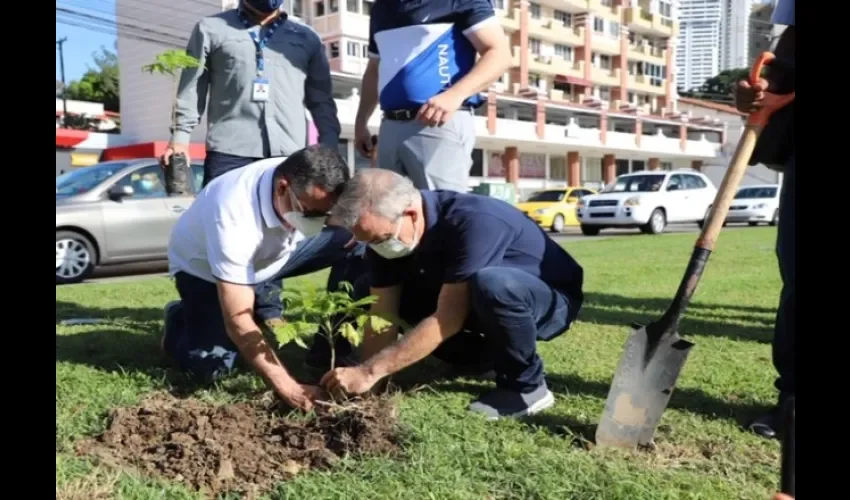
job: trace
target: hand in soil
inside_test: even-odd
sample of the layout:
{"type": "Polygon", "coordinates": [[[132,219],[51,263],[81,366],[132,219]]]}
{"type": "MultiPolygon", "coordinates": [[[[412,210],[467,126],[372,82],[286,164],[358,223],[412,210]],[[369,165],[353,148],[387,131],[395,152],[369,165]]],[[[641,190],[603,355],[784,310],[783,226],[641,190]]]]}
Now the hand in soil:
{"type": "Polygon", "coordinates": [[[318,386],[303,384],[294,384],[291,388],[281,391],[280,395],[282,399],[294,408],[306,411],[311,411],[314,406],[314,402],[318,400],[327,400],[328,396],[325,390],[318,386]]]}
{"type": "Polygon", "coordinates": [[[361,394],[367,392],[374,386],[377,381],[370,376],[367,370],[360,366],[346,367],[336,368],[326,373],[320,381],[321,385],[326,388],[329,393],[334,394],[341,392],[351,395],[361,394]]]}

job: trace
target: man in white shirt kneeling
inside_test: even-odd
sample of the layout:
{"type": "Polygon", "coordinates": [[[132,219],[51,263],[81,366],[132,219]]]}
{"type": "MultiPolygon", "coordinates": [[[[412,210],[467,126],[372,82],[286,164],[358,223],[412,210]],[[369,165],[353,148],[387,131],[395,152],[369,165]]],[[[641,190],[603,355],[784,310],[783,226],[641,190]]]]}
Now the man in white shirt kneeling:
{"type": "Polygon", "coordinates": [[[174,227],[168,249],[169,269],[181,299],[166,305],[162,347],[176,362],[180,368],[205,381],[212,380],[231,370],[239,356],[267,380],[276,393],[294,407],[309,410],[314,400],[323,394],[317,386],[299,384],[288,372],[265,339],[254,313],[257,289],[267,280],[303,275],[328,267],[346,257],[353,243],[351,232],[338,228],[324,227],[328,212],[349,176],[348,166],[335,149],[322,146],[310,146],[286,158],[264,159],[216,178],[202,190],[174,227]]]}

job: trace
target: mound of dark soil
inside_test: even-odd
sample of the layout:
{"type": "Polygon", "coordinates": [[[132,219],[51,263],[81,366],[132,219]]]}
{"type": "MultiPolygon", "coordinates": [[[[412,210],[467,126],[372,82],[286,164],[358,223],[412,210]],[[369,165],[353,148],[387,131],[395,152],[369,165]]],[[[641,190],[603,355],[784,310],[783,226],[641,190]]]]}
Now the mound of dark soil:
{"type": "Polygon", "coordinates": [[[158,475],[212,495],[222,492],[238,492],[251,496],[307,468],[328,468],[346,454],[392,454],[398,451],[395,429],[396,410],[387,399],[371,398],[340,406],[322,407],[314,418],[297,420],[276,415],[267,404],[251,403],[216,405],[190,399],[177,399],[169,395],[157,394],[135,407],[116,409],[111,412],[107,430],[99,436],[79,443],[78,452],[93,455],[113,466],[131,466],[153,475],[158,475]]]}

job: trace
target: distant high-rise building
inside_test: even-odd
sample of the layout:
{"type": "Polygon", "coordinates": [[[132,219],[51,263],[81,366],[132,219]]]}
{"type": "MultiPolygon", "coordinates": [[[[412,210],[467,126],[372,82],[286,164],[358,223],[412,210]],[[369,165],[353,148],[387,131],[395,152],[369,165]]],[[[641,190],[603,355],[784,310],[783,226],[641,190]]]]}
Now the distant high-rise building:
{"type": "Polygon", "coordinates": [[[768,50],[771,46],[774,35],[774,28],[770,21],[775,7],[774,2],[759,4],[753,5],[749,21],[750,25],[749,58],[748,65],[751,65],[755,58],[761,53],[768,50]]]}
{"type": "Polygon", "coordinates": [[[722,0],[722,7],[723,17],[721,23],[721,49],[719,70],[721,71],[747,67],[750,62],[750,51],[751,29],[750,18],[753,8],[754,0],[722,0]]]}
{"type": "Polygon", "coordinates": [[[721,31],[723,16],[724,0],[681,0],[679,4],[679,18],[680,28],[675,56],[676,80],[678,89],[690,90],[700,87],[706,80],[716,75],[720,70],[721,40],[721,31]]]}

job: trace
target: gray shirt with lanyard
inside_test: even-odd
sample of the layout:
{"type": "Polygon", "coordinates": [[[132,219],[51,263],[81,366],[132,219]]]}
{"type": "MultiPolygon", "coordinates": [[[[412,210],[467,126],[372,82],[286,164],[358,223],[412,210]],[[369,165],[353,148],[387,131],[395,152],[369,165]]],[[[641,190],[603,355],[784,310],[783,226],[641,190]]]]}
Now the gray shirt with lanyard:
{"type": "MultiPolygon", "coordinates": [[[[269,80],[264,77],[264,64],[265,62],[263,52],[267,42],[278,28],[286,19],[286,14],[281,14],[273,23],[265,28],[265,33],[261,38],[257,31],[250,31],[250,35],[256,47],[256,67],[257,75],[254,81],[252,91],[252,100],[255,102],[264,102],[268,101],[269,95],[269,80]]],[[[240,10],[238,16],[243,23],[249,30],[254,26],[240,10]]],[[[259,32],[262,33],[264,27],[260,26],[259,32]]]]}

